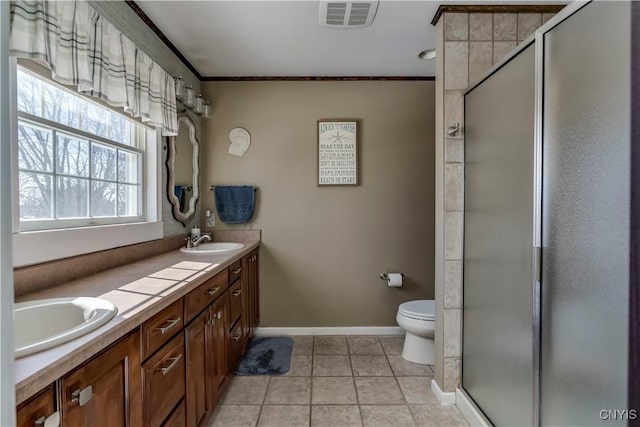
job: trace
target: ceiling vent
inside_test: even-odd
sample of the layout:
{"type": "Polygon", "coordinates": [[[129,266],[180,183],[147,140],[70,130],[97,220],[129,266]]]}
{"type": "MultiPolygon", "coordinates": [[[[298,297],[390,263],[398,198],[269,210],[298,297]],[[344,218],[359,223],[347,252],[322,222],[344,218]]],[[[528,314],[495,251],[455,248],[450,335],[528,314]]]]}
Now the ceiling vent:
{"type": "Polygon", "coordinates": [[[320,14],[319,21],[320,25],[332,28],[354,29],[366,27],[371,25],[375,17],[378,6],[378,1],[358,2],[352,2],[320,1],[320,14]]]}

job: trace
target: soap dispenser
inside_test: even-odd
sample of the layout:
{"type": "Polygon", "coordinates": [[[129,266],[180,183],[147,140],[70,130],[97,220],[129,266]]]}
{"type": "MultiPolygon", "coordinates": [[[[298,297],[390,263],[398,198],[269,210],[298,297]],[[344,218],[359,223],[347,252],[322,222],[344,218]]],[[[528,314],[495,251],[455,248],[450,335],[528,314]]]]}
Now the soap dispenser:
{"type": "Polygon", "coordinates": [[[206,222],[207,227],[214,227],[215,225],[215,218],[211,210],[207,209],[205,212],[205,216],[206,222]]]}
{"type": "Polygon", "coordinates": [[[190,233],[192,241],[195,241],[201,237],[201,232],[200,228],[196,225],[195,227],[191,229],[191,233],[190,233]]]}

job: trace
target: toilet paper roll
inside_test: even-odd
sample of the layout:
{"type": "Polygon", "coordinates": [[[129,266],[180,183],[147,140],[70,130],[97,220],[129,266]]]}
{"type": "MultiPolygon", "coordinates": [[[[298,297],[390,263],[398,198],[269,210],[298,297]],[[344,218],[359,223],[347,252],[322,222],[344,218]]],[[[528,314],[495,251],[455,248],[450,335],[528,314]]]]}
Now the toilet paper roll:
{"type": "Polygon", "coordinates": [[[403,277],[401,273],[388,273],[388,286],[391,287],[401,287],[403,282],[403,277]]]}

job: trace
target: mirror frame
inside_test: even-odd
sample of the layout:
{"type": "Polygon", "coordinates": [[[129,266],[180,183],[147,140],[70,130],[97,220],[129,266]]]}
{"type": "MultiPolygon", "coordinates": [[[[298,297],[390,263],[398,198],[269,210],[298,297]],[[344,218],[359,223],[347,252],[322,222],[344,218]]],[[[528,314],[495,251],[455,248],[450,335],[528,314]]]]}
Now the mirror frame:
{"type": "Polygon", "coordinates": [[[184,213],[180,211],[180,202],[176,195],[174,189],[175,185],[174,166],[176,154],[176,136],[167,137],[167,157],[166,161],[167,177],[167,197],[172,206],[172,213],[174,218],[185,226],[190,219],[196,214],[196,205],[199,198],[199,142],[195,134],[195,125],[189,116],[183,115],[178,118],[178,132],[180,129],[180,125],[183,121],[188,128],[190,141],[193,146],[193,160],[192,195],[189,201],[189,209],[184,213]]]}

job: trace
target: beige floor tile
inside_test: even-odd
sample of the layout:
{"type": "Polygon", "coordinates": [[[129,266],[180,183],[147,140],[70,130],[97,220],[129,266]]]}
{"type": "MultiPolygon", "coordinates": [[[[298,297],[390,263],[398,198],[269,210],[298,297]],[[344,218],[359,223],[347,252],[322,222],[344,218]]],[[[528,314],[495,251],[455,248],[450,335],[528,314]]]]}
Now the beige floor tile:
{"type": "Polygon", "coordinates": [[[246,427],[255,426],[258,420],[261,408],[261,405],[219,405],[215,410],[213,415],[207,427],[246,427]]]}
{"type": "Polygon", "coordinates": [[[431,390],[431,385],[432,377],[398,377],[397,380],[408,404],[438,404],[439,402],[431,390]]]}
{"type": "Polygon", "coordinates": [[[399,355],[388,355],[388,360],[395,375],[398,376],[433,376],[433,370],[429,365],[425,365],[413,363],[405,360],[399,355]]]}
{"type": "Polygon", "coordinates": [[[361,407],[363,423],[365,427],[412,427],[416,426],[413,418],[407,406],[403,405],[379,405],[371,406],[363,405],[361,407]]]}
{"type": "Polygon", "coordinates": [[[339,355],[348,354],[348,351],[345,337],[341,336],[315,336],[314,339],[314,355],[339,355]]]}
{"type": "Polygon", "coordinates": [[[311,355],[313,352],[313,337],[309,336],[293,336],[293,344],[292,355],[311,355]]]}
{"type": "Polygon", "coordinates": [[[361,427],[362,424],[359,407],[356,405],[317,405],[312,406],[311,419],[311,427],[361,427]]]}
{"type": "Polygon", "coordinates": [[[352,355],[351,360],[352,368],[355,376],[394,376],[385,355],[352,355]]]}
{"type": "Polygon", "coordinates": [[[264,400],[265,394],[270,377],[264,376],[234,376],[228,389],[222,399],[222,404],[262,404],[264,400]]]}
{"type": "Polygon", "coordinates": [[[383,350],[378,337],[374,336],[348,336],[347,339],[348,348],[350,354],[367,355],[379,355],[384,354],[383,350]]]}
{"type": "Polygon", "coordinates": [[[457,427],[468,426],[468,425],[459,411],[454,405],[447,406],[435,405],[409,405],[410,410],[418,426],[423,427],[441,426],[452,427],[457,427]]]}
{"type": "Polygon", "coordinates": [[[352,374],[351,366],[349,356],[345,355],[314,355],[313,360],[313,376],[351,376],[352,374]]]}
{"type": "Polygon", "coordinates": [[[397,336],[384,336],[380,337],[380,341],[385,353],[388,355],[393,354],[401,354],[403,349],[404,341],[404,336],[399,335],[397,336]]]}
{"type": "Polygon", "coordinates": [[[258,427],[305,427],[309,426],[310,414],[310,406],[306,405],[264,405],[261,412],[258,427]]]}
{"type": "Polygon", "coordinates": [[[399,388],[395,378],[391,377],[356,377],[355,380],[359,403],[362,404],[404,404],[405,400],[399,388]]]}
{"type": "Polygon", "coordinates": [[[312,355],[292,355],[290,362],[290,368],[288,372],[283,376],[311,376],[312,360],[312,355]]]}
{"type": "Polygon", "coordinates": [[[311,377],[272,377],[270,381],[264,404],[309,404],[311,391],[311,377]]]}
{"type": "Polygon", "coordinates": [[[312,404],[358,404],[355,389],[354,382],[352,377],[314,377],[312,384],[312,404]]]}

